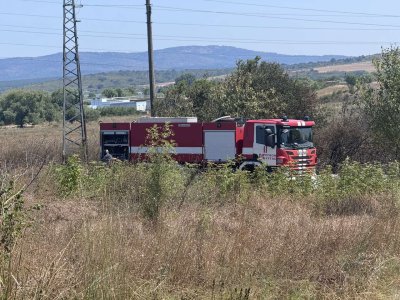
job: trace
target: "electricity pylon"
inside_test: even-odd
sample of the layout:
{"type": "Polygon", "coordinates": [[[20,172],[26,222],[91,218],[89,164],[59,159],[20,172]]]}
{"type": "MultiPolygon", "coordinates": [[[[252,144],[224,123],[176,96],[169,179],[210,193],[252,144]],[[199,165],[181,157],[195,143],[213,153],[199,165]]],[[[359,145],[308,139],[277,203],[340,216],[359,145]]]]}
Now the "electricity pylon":
{"type": "Polygon", "coordinates": [[[87,138],[83,100],[82,84],[78,46],[77,24],[76,15],[76,9],[75,0],[64,0],[63,5],[64,11],[63,34],[63,123],[63,159],[65,163],[67,157],[73,154],[79,154],[86,162],[88,158],[87,138]]]}

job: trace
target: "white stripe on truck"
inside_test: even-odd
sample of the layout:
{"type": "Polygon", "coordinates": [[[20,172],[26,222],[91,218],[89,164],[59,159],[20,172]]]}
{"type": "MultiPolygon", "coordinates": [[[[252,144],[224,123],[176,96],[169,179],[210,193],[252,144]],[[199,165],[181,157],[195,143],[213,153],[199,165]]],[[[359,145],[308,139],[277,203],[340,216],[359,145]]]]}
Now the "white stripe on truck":
{"type": "Polygon", "coordinates": [[[244,147],[242,151],[242,154],[245,155],[249,155],[254,154],[254,150],[253,147],[244,147]]]}
{"type": "MultiPolygon", "coordinates": [[[[174,154],[203,154],[203,148],[201,147],[171,147],[169,153],[174,154]]],[[[149,147],[130,147],[130,152],[131,154],[135,153],[140,154],[144,154],[148,153],[149,149],[149,147]]],[[[161,147],[157,147],[156,150],[157,152],[161,152],[165,150],[161,147]]]]}

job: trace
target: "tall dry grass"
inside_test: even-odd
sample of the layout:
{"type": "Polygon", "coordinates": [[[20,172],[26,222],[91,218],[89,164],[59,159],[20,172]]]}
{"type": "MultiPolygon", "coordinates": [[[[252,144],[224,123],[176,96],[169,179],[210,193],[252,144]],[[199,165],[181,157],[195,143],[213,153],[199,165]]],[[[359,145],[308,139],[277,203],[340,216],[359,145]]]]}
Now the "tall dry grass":
{"type": "MultiPolygon", "coordinates": [[[[0,136],[1,140],[0,153],[0,167],[9,171],[15,169],[24,169],[36,166],[41,165],[43,161],[50,162],[60,162],[62,158],[62,125],[58,123],[38,125],[30,128],[18,128],[0,127],[0,136]]],[[[99,122],[89,122],[87,125],[88,146],[89,160],[98,160],[100,153],[99,128],[99,122]]],[[[133,116],[104,117],[100,120],[103,122],[132,122],[139,116],[135,115],[133,116]]]]}
{"type": "MultiPolygon", "coordinates": [[[[1,145],[0,152],[0,164],[1,168],[10,171],[17,169],[25,169],[39,166],[44,162],[60,162],[62,158],[62,127],[57,123],[52,125],[40,125],[30,128],[0,128],[1,145]]],[[[99,126],[97,122],[92,122],[87,125],[89,154],[91,160],[97,160],[99,156],[99,126]]]]}
{"type": "Polygon", "coordinates": [[[258,197],[245,204],[208,206],[188,204],[181,210],[170,208],[164,209],[157,225],[148,222],[135,212],[103,211],[92,203],[73,202],[50,204],[38,219],[34,227],[27,232],[15,251],[15,263],[13,272],[16,276],[15,299],[182,299],[239,299],[240,292],[245,300],[245,292],[249,291],[249,299],[304,298],[363,298],[367,299],[393,297],[398,296],[400,226],[399,219],[386,216],[338,216],[326,218],[315,217],[312,211],[303,204],[286,197],[275,199],[258,197]]]}
{"type": "MultiPolygon", "coordinates": [[[[400,221],[399,216],[400,166],[395,163],[389,166],[363,165],[347,162],[341,168],[339,177],[333,177],[328,171],[322,172],[317,181],[307,177],[292,180],[284,172],[268,175],[260,170],[250,175],[244,172],[232,172],[229,166],[202,171],[192,168],[180,168],[166,159],[154,164],[118,164],[109,168],[95,162],[84,167],[76,163],[64,166],[57,165],[57,159],[52,157],[42,171],[37,181],[25,192],[26,208],[38,203],[43,207],[38,211],[29,211],[25,222],[30,224],[19,238],[7,263],[0,261],[0,297],[11,299],[285,299],[375,299],[398,298],[400,287],[400,221]],[[155,203],[158,209],[156,217],[145,212],[155,203]],[[165,176],[158,176],[158,166],[165,176]]],[[[27,145],[38,140],[33,135],[14,138],[26,141],[27,145]]],[[[9,148],[1,148],[0,157],[13,161],[5,153],[13,154],[9,148]]],[[[22,146],[18,152],[30,151],[29,147],[22,146]]],[[[56,137],[57,128],[48,140],[56,137]]],[[[21,171],[28,165],[19,164],[21,171]]],[[[2,173],[11,171],[3,166],[2,173]]],[[[15,163],[21,159],[15,156],[15,163]]]]}

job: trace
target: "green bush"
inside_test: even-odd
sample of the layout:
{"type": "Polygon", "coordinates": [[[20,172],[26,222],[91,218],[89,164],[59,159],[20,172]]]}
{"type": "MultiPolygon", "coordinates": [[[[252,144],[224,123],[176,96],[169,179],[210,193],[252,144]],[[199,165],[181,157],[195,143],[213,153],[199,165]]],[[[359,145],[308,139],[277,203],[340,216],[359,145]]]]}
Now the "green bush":
{"type": "Polygon", "coordinates": [[[82,183],[82,179],[83,167],[79,158],[80,157],[76,155],[72,155],[74,156],[69,157],[65,165],[60,165],[56,170],[58,186],[59,193],[63,196],[68,196],[76,192],[80,189],[82,183]]]}
{"type": "Polygon", "coordinates": [[[249,174],[245,171],[235,170],[233,163],[228,163],[224,164],[214,165],[211,164],[206,172],[201,177],[201,185],[200,189],[203,189],[209,193],[205,200],[205,203],[212,202],[226,203],[230,202],[243,203],[247,202],[251,194],[251,183],[249,174]]]}

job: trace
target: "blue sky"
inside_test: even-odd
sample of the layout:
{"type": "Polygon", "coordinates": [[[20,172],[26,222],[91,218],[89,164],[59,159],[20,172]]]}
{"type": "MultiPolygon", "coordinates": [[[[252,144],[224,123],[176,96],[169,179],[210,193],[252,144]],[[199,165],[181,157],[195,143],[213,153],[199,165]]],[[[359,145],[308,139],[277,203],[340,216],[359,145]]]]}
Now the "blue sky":
{"type": "MultiPolygon", "coordinates": [[[[154,48],[159,49],[176,46],[195,45],[225,45],[269,52],[316,55],[331,54],[358,55],[378,53],[382,47],[398,42],[400,30],[400,1],[396,0],[371,1],[367,0],[338,0],[332,1],[302,0],[194,0],[190,1],[174,0],[152,0],[153,5],[154,39],[154,48]]],[[[3,4],[0,8],[0,28],[1,32],[0,51],[0,58],[27,56],[39,56],[62,51],[62,0],[0,0],[3,4]]],[[[84,6],[79,9],[79,17],[80,51],[113,51],[134,52],[147,50],[144,0],[76,0],[84,6]]]]}

